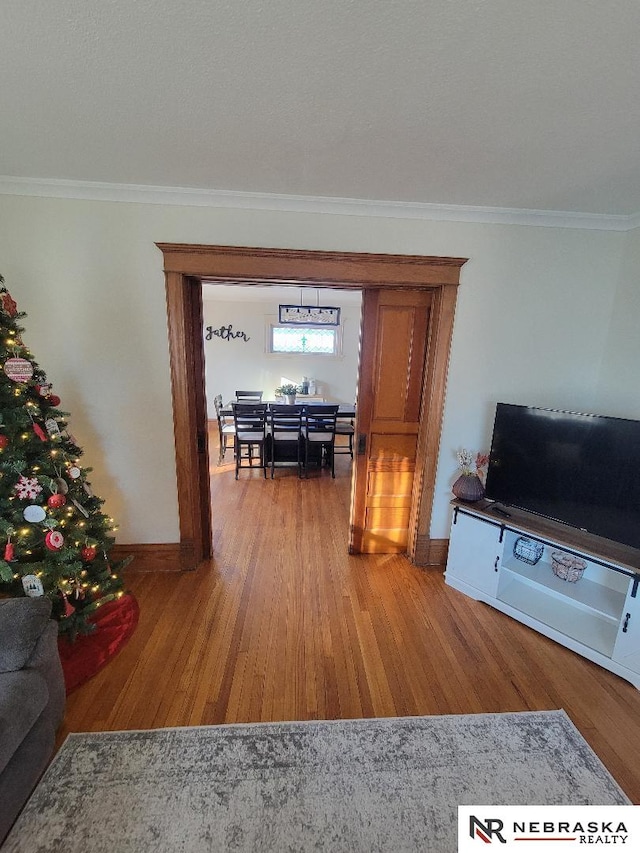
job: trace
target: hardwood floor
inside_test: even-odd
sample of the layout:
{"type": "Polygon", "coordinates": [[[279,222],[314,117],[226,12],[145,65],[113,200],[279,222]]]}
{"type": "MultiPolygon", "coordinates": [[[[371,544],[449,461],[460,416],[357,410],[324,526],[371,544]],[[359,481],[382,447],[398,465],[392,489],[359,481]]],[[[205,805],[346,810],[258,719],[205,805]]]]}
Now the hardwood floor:
{"type": "Polygon", "coordinates": [[[60,744],[67,732],[242,722],[564,709],[634,803],[640,803],[640,693],[628,683],[485,605],[472,600],[444,585],[441,569],[419,569],[400,556],[348,556],[349,456],[338,456],[336,480],[324,472],[305,481],[298,480],[293,470],[276,469],[276,480],[263,480],[258,471],[243,471],[236,483],[231,463],[212,468],[214,559],[192,574],[128,572],[127,581],[142,608],[139,627],[128,645],[104,670],[70,696],[60,744]]]}

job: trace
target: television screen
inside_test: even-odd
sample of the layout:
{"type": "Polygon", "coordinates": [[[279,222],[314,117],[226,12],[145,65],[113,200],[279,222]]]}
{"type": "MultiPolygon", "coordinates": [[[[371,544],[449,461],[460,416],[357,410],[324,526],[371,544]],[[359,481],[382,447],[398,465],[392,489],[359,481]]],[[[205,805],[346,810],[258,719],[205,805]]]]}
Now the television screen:
{"type": "Polygon", "coordinates": [[[486,495],[491,500],[533,512],[632,547],[640,549],[640,421],[499,403],[497,407],[486,484],[486,495]]]}

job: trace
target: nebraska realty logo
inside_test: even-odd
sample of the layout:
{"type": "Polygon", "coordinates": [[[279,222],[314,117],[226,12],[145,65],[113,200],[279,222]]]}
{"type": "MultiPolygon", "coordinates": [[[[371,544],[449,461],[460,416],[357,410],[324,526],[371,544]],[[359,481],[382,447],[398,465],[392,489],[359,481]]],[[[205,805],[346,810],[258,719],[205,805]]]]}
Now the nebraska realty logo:
{"type": "Polygon", "coordinates": [[[587,846],[592,849],[601,849],[606,845],[628,850],[640,850],[640,806],[458,806],[458,853],[481,850],[483,845],[492,844],[502,851],[530,849],[544,841],[544,853],[553,853],[558,850],[566,851],[579,846],[587,846]]]}

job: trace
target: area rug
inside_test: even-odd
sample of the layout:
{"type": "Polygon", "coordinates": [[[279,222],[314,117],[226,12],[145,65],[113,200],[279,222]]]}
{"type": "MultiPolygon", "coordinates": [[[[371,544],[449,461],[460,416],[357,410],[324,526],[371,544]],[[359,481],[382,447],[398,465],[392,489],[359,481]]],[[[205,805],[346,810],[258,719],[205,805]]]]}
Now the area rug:
{"type": "Polygon", "coordinates": [[[97,628],[92,634],[80,635],[72,642],[62,634],[58,639],[58,645],[64,676],[67,696],[95,675],[120,651],[133,634],[138,623],[139,615],[139,606],[133,594],[127,594],[118,599],[107,603],[100,607],[90,620],[97,628]]]}
{"type": "Polygon", "coordinates": [[[177,853],[211,853],[215,851],[330,851],[336,853],[423,851],[456,851],[457,804],[629,804],[627,798],[563,711],[361,720],[232,725],[70,735],[35,791],[2,848],[2,853],[177,853]]]}

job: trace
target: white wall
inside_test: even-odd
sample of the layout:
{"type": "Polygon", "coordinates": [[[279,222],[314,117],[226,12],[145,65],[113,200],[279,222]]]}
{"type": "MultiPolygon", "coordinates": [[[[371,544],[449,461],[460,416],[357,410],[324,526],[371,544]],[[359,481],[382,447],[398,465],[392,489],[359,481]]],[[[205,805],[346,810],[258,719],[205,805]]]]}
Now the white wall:
{"type": "MultiPolygon", "coordinates": [[[[458,245],[470,259],[463,269],[452,347],[444,423],[431,532],[437,539],[448,535],[450,513],[447,505],[456,462],[453,454],[461,446],[488,452],[496,401],[592,412],[596,404],[601,360],[609,342],[608,326],[616,295],[618,262],[625,235],[562,229],[476,226],[458,245]]],[[[617,389],[621,407],[625,405],[623,389],[617,389]]]]}
{"type": "MultiPolygon", "coordinates": [[[[320,304],[340,307],[343,351],[341,356],[273,354],[268,352],[266,338],[269,322],[278,323],[278,298],[267,296],[274,288],[242,288],[248,295],[240,302],[218,298],[228,287],[206,284],[203,287],[203,311],[205,333],[208,326],[217,329],[231,325],[233,332],[244,332],[249,341],[240,337],[225,339],[215,335],[204,341],[208,413],[211,419],[216,418],[212,398],[219,392],[225,401],[233,399],[236,389],[262,390],[265,399],[273,399],[276,387],[286,382],[301,383],[304,376],[315,380],[326,399],[335,402],[352,403],[355,399],[358,369],[360,311],[360,293],[352,295],[347,299],[338,291],[319,290],[320,304]]],[[[295,287],[287,297],[287,304],[300,302],[300,290],[295,287]]],[[[304,304],[315,304],[315,288],[307,298],[304,304]]]]}
{"type": "Polygon", "coordinates": [[[597,392],[597,407],[603,414],[640,419],[640,228],[627,234],[621,261],[620,281],[609,327],[597,392]]]}
{"type": "MultiPolygon", "coordinates": [[[[621,341],[617,330],[627,326],[627,308],[637,310],[637,297],[629,274],[616,294],[618,265],[625,249],[625,234],[572,229],[444,222],[372,217],[0,196],[0,270],[21,309],[28,311],[25,338],[71,415],[71,427],[94,471],[92,483],[120,524],[119,542],[175,542],[179,538],[162,254],[154,242],[175,242],[470,257],[461,274],[431,534],[437,538],[448,536],[450,487],[455,471],[456,448],[487,449],[496,400],[589,409],[603,400],[618,414],[637,414],[637,401],[630,402],[628,379],[619,377],[617,364],[638,348],[621,341]]],[[[626,261],[629,269],[638,258],[633,248],[626,261]]]]}

